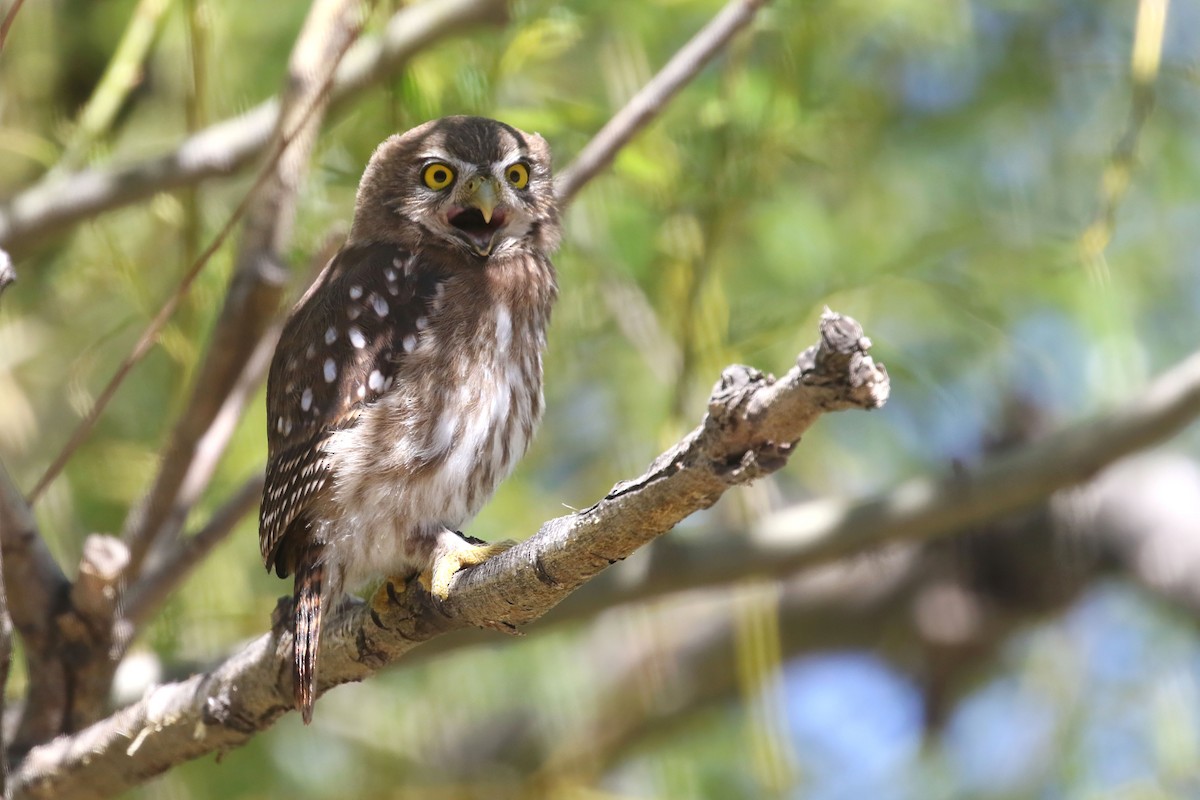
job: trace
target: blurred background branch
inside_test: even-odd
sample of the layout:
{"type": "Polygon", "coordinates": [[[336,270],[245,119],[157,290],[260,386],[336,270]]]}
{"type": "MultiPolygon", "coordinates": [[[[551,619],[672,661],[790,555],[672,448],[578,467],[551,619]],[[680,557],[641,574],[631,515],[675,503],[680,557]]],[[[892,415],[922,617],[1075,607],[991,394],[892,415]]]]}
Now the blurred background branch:
{"type": "MultiPolygon", "coordinates": [[[[273,99],[186,138],[169,154],[123,166],[95,167],[62,176],[53,175],[0,204],[0,245],[12,249],[24,247],[100,213],[215,176],[230,175],[250,164],[268,146],[280,116],[279,101],[273,99]]],[[[353,100],[358,94],[401,68],[413,54],[448,36],[459,34],[473,25],[502,22],[504,17],[505,0],[428,0],[399,10],[381,35],[362,41],[346,58],[332,85],[330,101],[335,105],[353,100]]]]}

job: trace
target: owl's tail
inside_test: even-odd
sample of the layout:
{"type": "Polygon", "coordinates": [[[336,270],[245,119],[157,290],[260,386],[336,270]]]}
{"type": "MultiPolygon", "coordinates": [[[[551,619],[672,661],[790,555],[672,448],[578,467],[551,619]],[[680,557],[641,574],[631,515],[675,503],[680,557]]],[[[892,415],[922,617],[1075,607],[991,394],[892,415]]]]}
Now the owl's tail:
{"type": "Polygon", "coordinates": [[[294,595],[293,605],[294,611],[293,644],[294,648],[293,685],[295,707],[300,711],[305,724],[311,723],[315,698],[317,662],[322,619],[322,594],[326,568],[320,557],[320,548],[310,548],[295,570],[294,595]]]}

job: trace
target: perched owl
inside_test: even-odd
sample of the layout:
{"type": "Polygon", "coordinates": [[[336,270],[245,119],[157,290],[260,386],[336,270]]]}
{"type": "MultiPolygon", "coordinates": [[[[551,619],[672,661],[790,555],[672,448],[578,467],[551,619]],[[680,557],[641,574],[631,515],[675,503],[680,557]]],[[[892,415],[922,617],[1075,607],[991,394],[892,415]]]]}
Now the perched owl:
{"type": "Polygon", "coordinates": [[[527,448],[543,411],[541,356],[557,283],[550,257],[561,235],[548,146],[542,138],[490,119],[448,116],[387,139],[376,149],[361,179],[349,239],[291,312],[271,364],[267,392],[269,457],[260,515],[260,546],[265,565],[282,577],[294,574],[294,687],[296,708],[311,722],[322,612],[345,591],[386,576],[422,573],[434,595],[444,600],[455,571],[481,562],[508,545],[481,545],[456,532],[477,512],[527,448]]]}

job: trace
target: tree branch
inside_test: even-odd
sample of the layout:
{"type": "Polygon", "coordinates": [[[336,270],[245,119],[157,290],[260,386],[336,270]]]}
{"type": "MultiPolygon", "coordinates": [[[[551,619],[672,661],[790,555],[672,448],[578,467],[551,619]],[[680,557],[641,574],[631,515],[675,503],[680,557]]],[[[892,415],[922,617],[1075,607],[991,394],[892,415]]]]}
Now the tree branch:
{"type": "MultiPolygon", "coordinates": [[[[4,719],[7,682],[10,672],[12,656],[12,633],[13,625],[9,610],[7,596],[7,581],[4,577],[3,565],[4,561],[2,543],[5,533],[10,527],[17,528],[15,517],[24,516],[26,524],[32,522],[28,517],[28,508],[18,496],[14,496],[13,487],[2,465],[0,465],[0,722],[4,719]]],[[[4,728],[0,723],[0,797],[6,797],[8,769],[7,744],[4,740],[4,728]]]]}
{"type": "MultiPolygon", "coordinates": [[[[12,249],[28,245],[100,213],[212,177],[234,174],[264,151],[278,122],[280,105],[273,98],[236,117],[221,122],[183,140],[178,147],[165,155],[123,166],[97,167],[41,181],[0,205],[0,245],[12,249]]],[[[362,91],[398,70],[413,54],[472,25],[501,22],[507,18],[505,0],[430,0],[403,8],[391,18],[383,35],[359,42],[344,58],[331,88],[331,104],[342,107],[362,91]]]]}
{"type": "Polygon", "coordinates": [[[0,547],[2,551],[3,581],[10,594],[9,610],[14,624],[21,637],[29,681],[23,713],[11,747],[18,752],[59,732],[63,709],[64,669],[56,649],[55,613],[62,606],[71,586],[47,548],[27,503],[0,464],[0,547]]]}
{"type": "Polygon", "coordinates": [[[10,256],[5,250],[0,249],[0,296],[2,296],[6,289],[17,280],[17,275],[10,256]]]}
{"type": "Polygon", "coordinates": [[[610,164],[617,152],[662,111],[673,97],[701,71],[735,34],[747,26],[768,0],[732,0],[698,33],[595,135],[556,181],[556,188],[562,204],[568,203],[583,186],[610,164]]]}
{"type": "MultiPolygon", "coordinates": [[[[850,408],[876,408],[885,401],[889,387],[886,372],[867,355],[868,344],[856,322],[828,313],[821,323],[822,342],[804,353],[790,372],[778,380],[747,367],[728,367],[715,389],[703,424],[654,463],[643,477],[617,485],[603,500],[587,510],[548,522],[532,538],[468,573],[459,573],[446,606],[436,610],[427,595],[415,589],[399,593],[396,603],[378,614],[358,603],[333,620],[322,643],[321,690],[369,676],[426,640],[451,630],[481,626],[513,629],[538,618],[585,581],[656,537],[694,511],[710,506],[727,489],[782,467],[800,436],[824,412],[850,408]]],[[[14,798],[108,797],[189,758],[239,745],[291,709],[290,636],[277,630],[257,640],[210,672],[154,689],[139,702],[73,736],[63,737],[34,749],[13,775],[14,798]]]]}

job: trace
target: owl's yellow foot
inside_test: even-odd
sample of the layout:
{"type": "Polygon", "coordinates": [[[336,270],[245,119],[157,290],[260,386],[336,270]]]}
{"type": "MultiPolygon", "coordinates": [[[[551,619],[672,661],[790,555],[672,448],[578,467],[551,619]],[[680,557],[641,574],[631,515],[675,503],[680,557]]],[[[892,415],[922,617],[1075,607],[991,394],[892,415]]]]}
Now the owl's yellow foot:
{"type": "Polygon", "coordinates": [[[473,544],[461,538],[454,546],[437,553],[430,571],[421,573],[420,580],[434,598],[440,601],[445,601],[449,594],[451,580],[456,573],[463,569],[475,566],[515,546],[516,541],[508,540],[492,544],[473,544]]]}
{"type": "Polygon", "coordinates": [[[412,576],[405,577],[395,576],[387,578],[370,599],[370,610],[373,620],[381,627],[387,627],[382,624],[382,615],[391,607],[403,605],[402,595],[407,591],[407,585],[412,576]]]}

